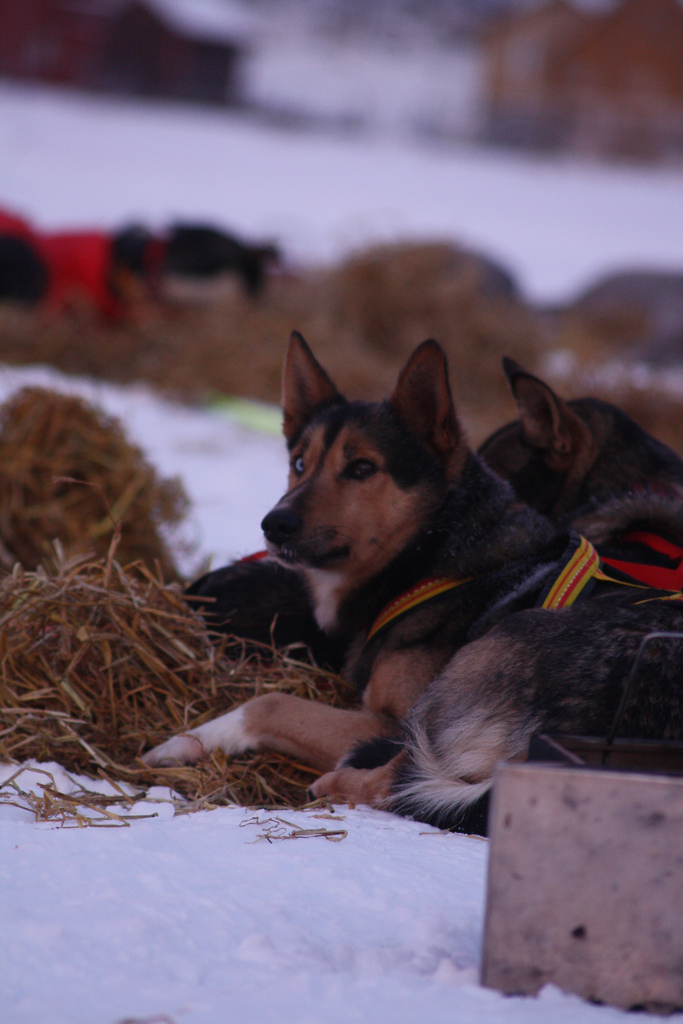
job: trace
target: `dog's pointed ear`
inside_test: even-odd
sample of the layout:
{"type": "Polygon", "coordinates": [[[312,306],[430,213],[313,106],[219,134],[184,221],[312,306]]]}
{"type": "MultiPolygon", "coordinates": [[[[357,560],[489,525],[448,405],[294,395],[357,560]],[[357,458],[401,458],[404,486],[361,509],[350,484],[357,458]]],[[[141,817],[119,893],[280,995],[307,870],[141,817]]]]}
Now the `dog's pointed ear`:
{"type": "Polygon", "coordinates": [[[284,360],[282,396],[283,415],[283,432],[287,441],[291,445],[315,412],[325,406],[345,402],[344,398],[338,391],[325,371],[317,361],[300,333],[293,331],[290,337],[284,360]]]}
{"type": "Polygon", "coordinates": [[[518,408],[523,439],[529,444],[544,451],[550,467],[562,471],[586,453],[583,449],[592,448],[590,432],[578,415],[544,382],[526,371],[512,359],[504,357],[503,366],[518,408]]]}
{"type": "Polygon", "coordinates": [[[390,404],[400,417],[427,446],[444,467],[448,479],[456,479],[464,463],[466,444],[453,404],[449,383],[446,357],[440,346],[434,340],[428,340],[419,346],[411,356],[401,372],[394,392],[390,399],[390,404]]]}

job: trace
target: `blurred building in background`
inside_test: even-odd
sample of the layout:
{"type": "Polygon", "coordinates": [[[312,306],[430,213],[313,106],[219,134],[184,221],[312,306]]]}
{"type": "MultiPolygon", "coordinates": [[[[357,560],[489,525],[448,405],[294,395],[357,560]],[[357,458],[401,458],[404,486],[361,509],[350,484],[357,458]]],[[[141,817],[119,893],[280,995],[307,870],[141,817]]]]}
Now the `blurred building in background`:
{"type": "Polygon", "coordinates": [[[0,74],[11,78],[68,85],[121,95],[171,98],[218,104],[234,104],[240,100],[240,67],[254,29],[247,11],[224,0],[3,0],[0,9],[0,74]]]}
{"type": "Polygon", "coordinates": [[[598,156],[628,156],[648,159],[683,155],[683,4],[678,0],[624,0],[604,13],[586,12],[563,0],[553,0],[544,6],[508,16],[492,25],[485,41],[486,87],[486,136],[492,141],[549,148],[563,147],[598,156]]]}
{"type": "Polygon", "coordinates": [[[600,157],[682,160],[683,156],[683,0],[0,0],[0,77],[68,85],[117,95],[156,97],[247,107],[252,116],[286,127],[321,132],[379,133],[411,136],[422,142],[451,143],[462,139],[551,150],[569,150],[600,157]]]}

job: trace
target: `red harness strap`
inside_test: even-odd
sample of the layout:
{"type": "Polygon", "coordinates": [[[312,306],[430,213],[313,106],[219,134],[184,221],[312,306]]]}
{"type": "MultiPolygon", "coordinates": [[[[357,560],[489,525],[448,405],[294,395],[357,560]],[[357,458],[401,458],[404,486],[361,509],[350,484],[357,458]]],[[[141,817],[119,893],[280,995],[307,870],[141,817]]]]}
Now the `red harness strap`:
{"type": "Polygon", "coordinates": [[[605,557],[601,558],[604,563],[655,589],[675,591],[683,590],[683,548],[654,533],[642,531],[633,531],[622,534],[620,538],[623,542],[643,544],[658,553],[664,555],[676,564],[672,567],[667,567],[620,560],[605,557]]]}
{"type": "Polygon", "coordinates": [[[258,561],[268,557],[268,550],[262,550],[241,558],[242,559],[237,560],[242,563],[247,562],[258,561]]]}

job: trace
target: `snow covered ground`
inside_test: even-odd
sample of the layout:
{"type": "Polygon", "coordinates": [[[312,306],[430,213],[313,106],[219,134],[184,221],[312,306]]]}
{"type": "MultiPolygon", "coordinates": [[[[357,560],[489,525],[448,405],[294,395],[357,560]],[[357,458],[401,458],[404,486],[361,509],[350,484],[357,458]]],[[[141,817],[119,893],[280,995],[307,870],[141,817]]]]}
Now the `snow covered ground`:
{"type": "MultiPolygon", "coordinates": [[[[3,1024],[119,1024],[125,1020],[187,1024],[341,1024],[385,1020],[400,1024],[609,1024],[628,1020],[625,1014],[546,989],[536,999],[506,998],[477,985],[487,842],[448,834],[378,812],[340,808],[332,821],[299,811],[275,815],[230,808],[171,818],[172,807],[160,791],[156,818],[133,820],[129,827],[76,829],[36,823],[20,808],[0,807],[0,1019],[3,1024]],[[295,837],[296,829],[324,828],[344,835],[295,837]]],[[[340,141],[266,131],[224,114],[158,106],[141,107],[3,86],[0,90],[0,201],[47,225],[113,225],[134,216],[160,224],[175,216],[209,217],[251,234],[276,235],[298,259],[335,258],[361,243],[402,236],[448,236],[483,248],[509,262],[531,294],[549,300],[558,299],[599,271],[625,263],[683,265],[683,194],[680,177],[670,171],[615,169],[537,161],[468,149],[430,153],[389,141],[340,141]]],[[[284,487],[285,461],[280,439],[248,431],[215,413],[176,408],[139,389],[68,380],[50,371],[32,368],[0,372],[0,399],[25,382],[73,389],[118,415],[164,475],[180,473],[195,504],[190,532],[216,563],[261,546],[258,522],[284,487]]],[[[56,780],[68,790],[72,783],[51,765],[56,780]]]]}
{"type": "Polygon", "coordinates": [[[476,984],[487,843],[472,838],[441,834],[385,813],[341,809],[333,821],[294,811],[275,816],[234,808],[134,824],[129,828],[62,829],[5,821],[0,829],[0,994],[3,1024],[109,1024],[138,1021],[184,1024],[304,1024],[390,1021],[399,1024],[514,1024],[612,1024],[625,1016],[547,988],[537,999],[505,998],[476,984]],[[321,837],[285,839],[297,827],[323,826],[346,834],[338,843],[321,837]]]}

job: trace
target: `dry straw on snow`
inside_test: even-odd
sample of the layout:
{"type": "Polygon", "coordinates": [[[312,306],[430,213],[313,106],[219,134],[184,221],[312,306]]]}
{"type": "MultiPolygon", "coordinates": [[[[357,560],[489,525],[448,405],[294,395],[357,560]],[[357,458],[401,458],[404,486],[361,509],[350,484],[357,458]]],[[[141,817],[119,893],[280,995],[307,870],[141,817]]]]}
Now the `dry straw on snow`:
{"type": "Polygon", "coordinates": [[[173,787],[196,808],[231,802],[263,806],[300,806],[314,773],[277,754],[250,756],[228,761],[219,753],[197,767],[147,768],[137,758],[148,746],[211,717],[256,694],[278,690],[341,705],[352,700],[347,686],[289,655],[264,649],[261,656],[246,651],[240,642],[209,635],[200,617],[187,607],[178,584],[164,584],[142,564],[124,569],[113,557],[113,544],[108,558],[63,565],[51,576],[42,568],[30,573],[18,567],[0,582],[0,756],[17,762],[29,758],[57,761],[68,770],[123,780],[145,788],[154,783],[173,787]]]}
{"type": "Polygon", "coordinates": [[[138,448],[127,440],[120,424],[77,397],[61,395],[46,389],[32,387],[20,390],[0,408],[0,569],[10,570],[17,560],[28,570],[53,561],[57,548],[66,558],[87,552],[106,556],[116,523],[121,523],[119,557],[124,561],[142,560],[151,567],[158,563],[166,579],[178,577],[163,531],[178,525],[186,513],[188,502],[179,480],[161,480],[138,448]]]}

